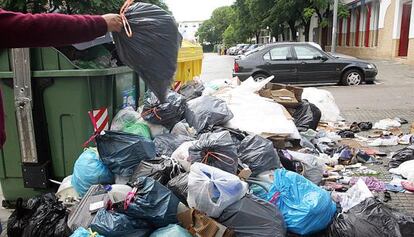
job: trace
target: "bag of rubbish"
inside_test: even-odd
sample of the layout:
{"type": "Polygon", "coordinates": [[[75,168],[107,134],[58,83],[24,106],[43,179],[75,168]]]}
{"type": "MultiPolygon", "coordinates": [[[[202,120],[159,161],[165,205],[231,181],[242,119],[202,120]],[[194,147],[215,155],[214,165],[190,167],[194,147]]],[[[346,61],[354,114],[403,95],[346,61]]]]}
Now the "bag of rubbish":
{"type": "Polygon", "coordinates": [[[177,214],[177,217],[181,225],[185,228],[196,237],[235,237],[235,233],[230,229],[199,211],[193,208],[186,210],[177,214]]]}
{"type": "Polygon", "coordinates": [[[233,230],[238,237],[258,236],[269,237],[271,236],[280,237],[286,236],[286,226],[282,215],[276,206],[264,200],[258,198],[252,195],[246,195],[245,197],[226,208],[217,220],[224,225],[233,230]]]}
{"type": "Polygon", "coordinates": [[[71,183],[77,192],[82,197],[88,190],[92,185],[97,184],[109,184],[113,183],[114,179],[113,175],[110,171],[102,162],[99,157],[98,151],[94,148],[88,148],[82,153],[76,161],[74,165],[73,173],[71,183]]]}
{"type": "Polygon", "coordinates": [[[326,90],[314,88],[305,88],[303,91],[302,96],[302,100],[306,100],[310,103],[314,104],[321,112],[321,121],[332,122],[342,121],[343,119],[340,115],[340,111],[331,92],[330,92],[326,90]]]}
{"type": "Polygon", "coordinates": [[[188,196],[187,201],[190,208],[194,208],[205,213],[209,216],[215,218],[219,217],[225,208],[238,201],[245,195],[248,189],[247,184],[234,175],[226,172],[217,168],[213,167],[197,162],[192,165],[188,179],[188,196]]]}
{"type": "Polygon", "coordinates": [[[414,160],[414,146],[409,146],[407,147],[402,149],[396,152],[392,157],[388,164],[389,168],[395,168],[401,165],[403,162],[411,160],[414,160]]]}
{"type": "Polygon", "coordinates": [[[197,141],[188,141],[190,142],[185,142],[176,149],[171,156],[171,159],[178,161],[178,162],[185,171],[189,172],[191,164],[191,161],[189,157],[189,148],[193,146],[196,142],[197,141]]]}
{"type": "Polygon", "coordinates": [[[405,178],[410,179],[414,178],[414,160],[410,160],[404,162],[396,168],[393,168],[389,170],[390,173],[400,175],[404,177],[405,178]]]}
{"type": "Polygon", "coordinates": [[[187,108],[185,112],[185,117],[188,124],[196,129],[198,133],[215,125],[220,125],[224,124],[233,118],[233,114],[227,106],[225,101],[211,96],[203,96],[187,102],[187,108]]]}
{"type": "Polygon", "coordinates": [[[219,126],[215,126],[208,132],[219,133],[217,132],[227,131],[229,132],[236,146],[240,146],[241,141],[242,141],[249,135],[247,132],[236,129],[219,126]]]}
{"type": "Polygon", "coordinates": [[[368,198],[352,208],[346,213],[341,213],[335,217],[332,223],[325,232],[325,233],[318,236],[335,237],[349,237],[360,236],[369,237],[390,236],[409,237],[413,236],[414,230],[414,219],[413,217],[400,212],[373,198],[368,198]]]}
{"type": "Polygon", "coordinates": [[[182,144],[185,142],[192,141],[194,140],[194,138],[182,135],[167,134],[163,134],[161,135],[155,136],[154,140],[153,140],[155,144],[157,155],[160,156],[164,155],[170,157],[171,157],[172,153],[182,144]]]}
{"type": "Polygon", "coordinates": [[[321,111],[317,106],[313,104],[308,102],[307,100],[303,100],[297,108],[293,114],[293,119],[294,117],[295,124],[300,132],[309,130],[310,129],[316,130],[316,129],[321,118],[321,111]]]}
{"type": "Polygon", "coordinates": [[[144,105],[143,110],[141,114],[143,119],[151,123],[156,124],[163,125],[170,129],[177,123],[183,119],[184,113],[186,109],[186,103],[185,98],[181,95],[175,92],[170,90],[167,92],[165,101],[161,102],[155,95],[152,91],[148,90],[145,94],[144,99],[144,105]]]}
{"type": "Polygon", "coordinates": [[[120,131],[133,134],[142,136],[147,138],[151,138],[151,133],[149,127],[145,124],[139,121],[140,119],[140,114],[137,112],[131,107],[127,107],[123,109],[122,109],[117,113],[112,122],[111,126],[111,130],[114,131],[120,131]]]}
{"type": "Polygon", "coordinates": [[[355,185],[354,185],[344,193],[334,192],[336,193],[332,194],[333,198],[334,196],[338,197],[342,210],[342,212],[346,212],[353,207],[357,205],[367,199],[370,198],[374,197],[372,193],[368,188],[364,181],[360,178],[356,183],[355,185]]]}
{"type": "Polygon", "coordinates": [[[96,232],[94,232],[90,229],[86,230],[85,228],[81,227],[80,227],[69,237],[93,237],[91,236],[96,237],[102,237],[104,236],[100,235],[96,232]]]}
{"type": "Polygon", "coordinates": [[[173,16],[166,11],[155,5],[138,2],[126,9],[125,15],[133,34],[130,38],[124,30],[119,33],[113,33],[116,48],[121,61],[125,64],[134,69],[161,101],[164,101],[167,90],[171,85],[174,74],[176,70],[178,53],[182,39],[173,16]]]}
{"type": "Polygon", "coordinates": [[[180,201],[171,191],[150,177],[140,177],[132,185],[134,188],[131,195],[129,195],[124,203],[116,208],[117,211],[125,214],[133,218],[139,218],[145,220],[155,227],[163,227],[169,224],[174,224],[178,222],[176,217],[177,213],[177,208],[180,201]]]}
{"type": "Polygon", "coordinates": [[[15,209],[8,219],[7,224],[7,236],[12,237],[21,237],[24,230],[28,224],[32,216],[36,211],[38,207],[41,203],[41,198],[37,197],[33,198],[31,198],[26,204],[25,206],[23,203],[23,199],[19,198],[16,201],[16,207],[15,209]]]}
{"type": "MultiPolygon", "coordinates": [[[[35,197],[33,202],[39,202],[36,200],[40,198],[40,204],[36,204],[37,207],[36,210],[27,221],[28,221],[27,225],[24,230],[21,236],[23,237],[40,236],[70,236],[71,231],[67,225],[68,215],[68,211],[56,197],[53,193],[49,193],[43,195],[40,197],[35,197]]],[[[29,200],[28,203],[33,201],[29,200]]]]}
{"type": "Polygon", "coordinates": [[[318,232],[326,228],[336,213],[336,204],[332,201],[329,193],[314,184],[301,175],[284,169],[276,169],[274,177],[274,182],[269,192],[267,199],[270,202],[276,205],[282,213],[287,226],[288,231],[302,235],[306,235],[318,232]]]}
{"type": "Polygon", "coordinates": [[[161,228],[160,228],[153,232],[150,236],[151,237],[192,237],[192,236],[187,230],[176,224],[171,224],[165,227],[161,228]]]}
{"type": "Polygon", "coordinates": [[[188,123],[184,120],[183,120],[179,122],[172,128],[171,133],[172,134],[177,135],[181,135],[191,137],[195,137],[197,132],[196,131],[194,128],[190,127],[188,123]]]}
{"type": "Polygon", "coordinates": [[[238,149],[238,156],[241,161],[249,167],[252,172],[252,176],[256,176],[261,173],[265,171],[280,168],[280,161],[278,155],[274,149],[271,141],[261,137],[257,135],[249,135],[242,141],[238,149]]]}
{"type": "Polygon", "coordinates": [[[155,158],[156,154],[154,143],[150,139],[137,135],[121,132],[107,131],[103,134],[96,137],[97,146],[100,157],[105,165],[110,169],[112,173],[125,177],[131,176],[134,170],[142,160],[147,160],[155,158]]]}
{"type": "Polygon", "coordinates": [[[202,94],[205,88],[203,84],[193,80],[188,83],[180,88],[178,92],[179,93],[185,97],[187,101],[189,101],[198,97],[202,96],[202,94]]]}
{"type": "Polygon", "coordinates": [[[81,227],[88,228],[90,225],[96,214],[95,212],[90,212],[90,204],[97,203],[101,202],[106,203],[110,200],[110,196],[106,191],[105,187],[101,185],[92,185],[87,192],[82,198],[78,204],[73,208],[72,208],[68,218],[67,224],[71,230],[75,230],[81,227]]]}
{"type": "Polygon", "coordinates": [[[181,174],[175,177],[168,182],[167,187],[169,189],[174,193],[181,202],[187,205],[188,189],[188,177],[189,173],[181,173],[181,174]]]}
{"type": "Polygon", "coordinates": [[[116,237],[120,236],[139,237],[147,237],[152,231],[152,226],[144,220],[136,218],[132,218],[124,214],[113,211],[109,211],[103,208],[97,212],[97,213],[90,226],[92,230],[106,237],[116,237]]]}
{"type": "Polygon", "coordinates": [[[320,161],[317,157],[311,154],[299,153],[301,152],[288,151],[288,153],[292,156],[292,160],[296,161],[301,162],[303,169],[303,173],[302,171],[303,176],[315,184],[318,185],[321,183],[325,169],[325,166],[324,161],[320,161]]]}
{"type": "Polygon", "coordinates": [[[189,161],[192,163],[196,162],[200,162],[220,169],[229,173],[236,174],[237,170],[238,162],[238,157],[237,148],[228,131],[224,131],[217,133],[205,133],[200,136],[198,141],[195,142],[194,145],[189,148],[189,161]]]}
{"type": "Polygon", "coordinates": [[[131,183],[135,182],[139,177],[150,177],[164,185],[166,185],[170,179],[176,176],[182,172],[178,163],[171,159],[158,158],[156,159],[143,161],[138,165],[130,179],[131,183]]]}

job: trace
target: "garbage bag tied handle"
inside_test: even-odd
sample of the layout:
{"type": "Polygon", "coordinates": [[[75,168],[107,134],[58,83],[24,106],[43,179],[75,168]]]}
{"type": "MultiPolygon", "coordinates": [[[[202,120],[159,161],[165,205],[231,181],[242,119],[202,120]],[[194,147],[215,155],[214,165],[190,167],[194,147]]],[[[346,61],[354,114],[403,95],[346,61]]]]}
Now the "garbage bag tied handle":
{"type": "Polygon", "coordinates": [[[129,7],[133,2],[133,0],[126,0],[120,10],[120,15],[122,19],[125,32],[127,36],[131,38],[132,36],[132,30],[127,19],[125,15],[125,13],[129,7]]]}

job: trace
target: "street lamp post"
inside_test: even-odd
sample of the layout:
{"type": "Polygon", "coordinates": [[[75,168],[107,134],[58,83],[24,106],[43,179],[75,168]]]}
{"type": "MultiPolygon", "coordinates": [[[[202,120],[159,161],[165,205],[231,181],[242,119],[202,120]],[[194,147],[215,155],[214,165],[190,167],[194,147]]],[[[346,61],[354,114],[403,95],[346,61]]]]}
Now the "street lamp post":
{"type": "Polygon", "coordinates": [[[332,34],[332,38],[331,53],[335,53],[336,52],[337,36],[337,27],[338,9],[338,0],[335,0],[334,3],[333,20],[332,34]]]}

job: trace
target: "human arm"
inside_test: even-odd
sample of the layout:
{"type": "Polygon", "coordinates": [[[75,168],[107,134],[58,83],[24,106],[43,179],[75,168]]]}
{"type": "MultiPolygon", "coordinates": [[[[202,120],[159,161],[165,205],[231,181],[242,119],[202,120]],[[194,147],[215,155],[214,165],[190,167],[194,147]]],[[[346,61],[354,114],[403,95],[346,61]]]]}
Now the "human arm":
{"type": "Polygon", "coordinates": [[[61,46],[73,44],[92,40],[105,34],[109,31],[120,31],[122,25],[121,18],[115,14],[109,14],[101,16],[81,15],[47,14],[26,14],[6,11],[0,9],[0,33],[3,37],[0,37],[0,48],[27,47],[38,47],[61,46]]]}

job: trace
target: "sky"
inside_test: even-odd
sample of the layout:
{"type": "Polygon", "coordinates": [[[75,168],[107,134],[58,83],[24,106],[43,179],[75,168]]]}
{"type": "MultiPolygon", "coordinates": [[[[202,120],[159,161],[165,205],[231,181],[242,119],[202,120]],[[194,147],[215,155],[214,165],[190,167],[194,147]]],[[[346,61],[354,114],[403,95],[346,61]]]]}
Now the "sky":
{"type": "Polygon", "coordinates": [[[176,21],[188,21],[205,20],[209,19],[213,10],[219,7],[224,6],[228,6],[232,4],[235,0],[164,0],[165,2],[173,13],[176,21]]]}

